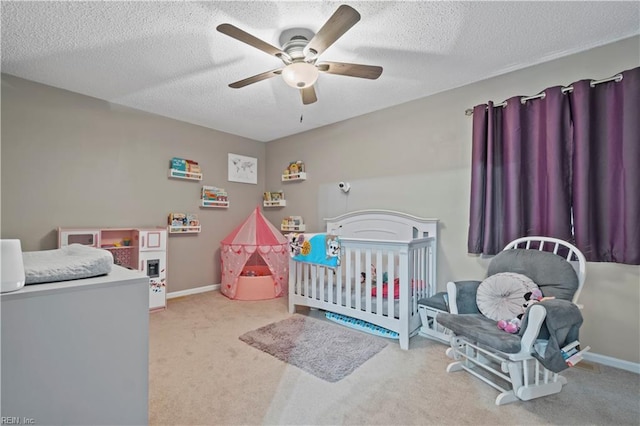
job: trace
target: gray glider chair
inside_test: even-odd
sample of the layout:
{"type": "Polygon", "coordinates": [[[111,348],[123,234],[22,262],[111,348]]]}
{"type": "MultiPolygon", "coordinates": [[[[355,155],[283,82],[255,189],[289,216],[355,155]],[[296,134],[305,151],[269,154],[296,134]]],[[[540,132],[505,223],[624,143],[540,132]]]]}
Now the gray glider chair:
{"type": "Polygon", "coordinates": [[[447,366],[447,372],[466,371],[500,391],[495,403],[500,405],[520,400],[528,400],[560,392],[567,379],[557,373],[572,365],[566,361],[567,346],[578,341],[578,332],[583,319],[577,301],[585,279],[585,257],[576,247],[562,240],[546,237],[525,237],[513,241],[491,260],[485,281],[448,282],[447,287],[449,313],[441,312],[436,315],[438,325],[447,328],[451,346],[446,354],[455,361],[447,366]],[[523,312],[519,332],[513,334],[498,328],[498,319],[509,319],[517,314],[523,312]],[[537,286],[546,298],[525,308],[528,291],[537,286]]]}

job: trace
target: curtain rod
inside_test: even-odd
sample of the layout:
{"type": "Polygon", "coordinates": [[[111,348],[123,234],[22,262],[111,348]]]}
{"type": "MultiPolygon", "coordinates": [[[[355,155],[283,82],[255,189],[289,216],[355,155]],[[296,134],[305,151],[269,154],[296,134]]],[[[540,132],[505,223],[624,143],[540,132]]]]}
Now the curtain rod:
{"type": "MultiPolygon", "coordinates": [[[[623,80],[623,75],[620,73],[611,77],[599,80],[591,80],[590,86],[593,87],[599,84],[612,81],[619,82],[623,80]]],[[[527,101],[540,98],[544,99],[546,95],[544,91],[539,94],[527,97],[522,97],[520,101],[524,104],[527,101]]],[[[569,86],[567,87],[562,87],[560,91],[564,94],[569,93],[573,91],[573,86],[569,86]]],[[[469,116],[473,115],[473,108],[469,108],[465,110],[465,115],[469,116]]],[[[494,104],[494,107],[504,107],[507,105],[507,101],[498,104],[494,104]]]]}

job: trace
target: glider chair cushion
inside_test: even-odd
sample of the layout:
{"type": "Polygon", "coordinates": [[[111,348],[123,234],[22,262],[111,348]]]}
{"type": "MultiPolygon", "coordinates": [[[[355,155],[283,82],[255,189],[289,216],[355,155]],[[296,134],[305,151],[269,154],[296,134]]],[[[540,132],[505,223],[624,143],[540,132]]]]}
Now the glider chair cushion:
{"type": "Polygon", "coordinates": [[[476,296],[478,288],[482,281],[469,280],[471,281],[457,281],[455,284],[457,288],[457,295],[456,299],[457,313],[462,314],[480,314],[480,311],[477,305],[476,296]]]}
{"type": "Polygon", "coordinates": [[[519,273],[528,277],[540,288],[544,296],[548,296],[566,300],[571,300],[578,288],[579,282],[577,274],[571,264],[561,257],[552,253],[538,250],[513,249],[503,251],[494,257],[490,263],[488,270],[488,276],[503,272],[519,273]]]}
{"type": "Polygon", "coordinates": [[[461,314],[457,315],[453,314],[440,313],[437,317],[440,324],[449,329],[456,335],[464,335],[475,341],[505,353],[518,353],[521,348],[521,339],[519,335],[515,334],[511,334],[497,328],[497,322],[480,314],[461,314]]]}

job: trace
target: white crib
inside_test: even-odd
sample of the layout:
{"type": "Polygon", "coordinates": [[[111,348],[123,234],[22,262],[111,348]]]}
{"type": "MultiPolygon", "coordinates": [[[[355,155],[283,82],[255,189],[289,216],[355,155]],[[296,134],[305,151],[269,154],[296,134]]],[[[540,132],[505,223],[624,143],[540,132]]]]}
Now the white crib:
{"type": "Polygon", "coordinates": [[[304,306],[336,313],[365,321],[398,333],[401,348],[406,350],[409,346],[409,338],[416,333],[421,324],[418,308],[418,300],[436,293],[437,220],[418,217],[399,212],[383,210],[362,210],[327,219],[327,234],[340,235],[341,247],[341,265],[334,269],[322,266],[289,260],[289,311],[294,314],[296,306],[304,306]],[[386,271],[387,295],[383,290],[383,276],[386,271]],[[394,299],[396,281],[399,295],[394,299]],[[366,275],[361,284],[361,273],[366,275]],[[372,268],[376,271],[373,277],[372,268]]]}

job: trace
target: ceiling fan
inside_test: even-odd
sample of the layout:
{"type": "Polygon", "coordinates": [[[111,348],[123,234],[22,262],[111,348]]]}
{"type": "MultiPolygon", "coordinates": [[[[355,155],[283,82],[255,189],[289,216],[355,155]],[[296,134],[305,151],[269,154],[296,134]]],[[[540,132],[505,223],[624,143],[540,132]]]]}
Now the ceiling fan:
{"type": "Polygon", "coordinates": [[[216,27],[218,31],[276,57],[283,61],[284,67],[272,70],[229,84],[230,88],[240,88],[281,74],[286,83],[292,87],[299,89],[302,97],[303,104],[310,104],[316,102],[317,98],[314,86],[320,72],[361,78],[376,79],[381,75],[383,68],[379,66],[324,61],[316,63],[320,55],[338,39],[360,20],[360,14],[354,9],[347,5],[341,5],[315,35],[308,30],[290,30],[291,38],[284,41],[282,49],[276,47],[228,23],[224,23],[216,27]]]}

